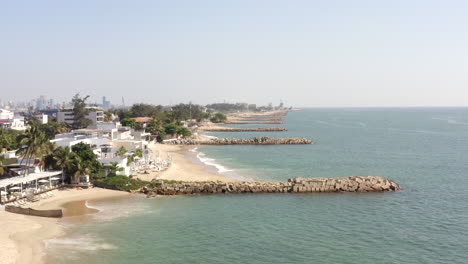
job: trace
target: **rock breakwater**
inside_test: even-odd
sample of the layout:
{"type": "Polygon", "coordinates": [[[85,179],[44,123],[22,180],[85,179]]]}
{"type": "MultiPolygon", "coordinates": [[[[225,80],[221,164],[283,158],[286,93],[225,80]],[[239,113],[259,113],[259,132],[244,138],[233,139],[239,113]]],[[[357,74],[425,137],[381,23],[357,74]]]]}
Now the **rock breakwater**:
{"type": "Polygon", "coordinates": [[[308,144],[313,144],[313,141],[305,138],[282,138],[260,137],[257,137],[248,139],[226,138],[221,138],[199,139],[179,139],[168,142],[169,144],[182,145],[285,145],[308,144]]]}
{"type": "Polygon", "coordinates": [[[228,121],[223,124],[283,124],[283,122],[281,121],[228,121]]]}
{"type": "Polygon", "coordinates": [[[382,177],[372,176],[350,176],[352,177],[328,178],[297,178],[289,179],[288,182],[234,182],[230,183],[212,182],[172,182],[170,183],[160,182],[159,185],[153,188],[144,188],[140,191],[148,196],[163,195],[209,194],[236,193],[307,193],[330,192],[384,192],[397,191],[402,188],[395,182],[382,177]]]}
{"type": "Polygon", "coordinates": [[[282,127],[270,127],[250,128],[237,128],[217,127],[209,128],[211,127],[204,127],[206,128],[201,128],[199,129],[208,132],[278,132],[287,131],[287,129],[282,127]]]}

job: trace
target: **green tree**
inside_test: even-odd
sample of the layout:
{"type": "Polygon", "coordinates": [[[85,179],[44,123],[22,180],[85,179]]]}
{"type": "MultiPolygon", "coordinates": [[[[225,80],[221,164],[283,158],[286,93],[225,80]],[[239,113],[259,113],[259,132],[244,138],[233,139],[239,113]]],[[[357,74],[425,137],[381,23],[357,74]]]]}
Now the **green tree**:
{"type": "Polygon", "coordinates": [[[161,105],[156,106],[156,105],[145,104],[141,103],[143,104],[134,104],[131,108],[130,110],[132,118],[133,117],[150,117],[162,112],[163,108],[161,105]]]}
{"type": "Polygon", "coordinates": [[[184,127],[179,127],[181,126],[177,127],[177,134],[184,136],[182,137],[187,137],[191,136],[192,133],[191,132],[188,128],[184,127]]]}
{"type": "MultiPolygon", "coordinates": [[[[97,159],[97,157],[93,152],[90,145],[82,142],[79,143],[72,146],[72,150],[80,160],[79,164],[89,169],[92,174],[97,174],[102,166],[101,164],[97,159]]],[[[76,160],[75,163],[76,165],[76,160]]]]}
{"type": "Polygon", "coordinates": [[[59,166],[62,170],[62,183],[64,183],[65,177],[65,171],[70,172],[73,168],[74,157],[75,153],[71,152],[69,147],[59,147],[54,150],[53,157],[55,161],[57,166],[59,166]]]}
{"type": "Polygon", "coordinates": [[[222,113],[219,112],[217,113],[212,117],[210,121],[214,123],[221,123],[226,121],[227,119],[226,115],[225,115],[222,113]]]}
{"type": "Polygon", "coordinates": [[[89,113],[88,112],[86,108],[86,101],[89,97],[89,95],[82,97],[81,98],[78,92],[72,99],[73,110],[74,114],[74,123],[73,128],[77,129],[84,128],[90,125],[91,121],[85,116],[89,113]]]}
{"type": "Polygon", "coordinates": [[[108,111],[108,112],[112,113],[118,116],[119,120],[123,120],[123,119],[132,117],[132,114],[130,110],[124,109],[112,109],[108,111]]]}
{"type": "Polygon", "coordinates": [[[212,116],[212,113],[210,112],[204,112],[200,114],[202,115],[201,116],[200,119],[196,120],[199,122],[202,122],[204,120],[210,120],[212,116]]]}
{"type": "Polygon", "coordinates": [[[47,139],[47,141],[46,141],[38,147],[37,156],[36,156],[39,160],[40,161],[40,165],[45,169],[47,169],[51,164],[52,166],[54,144],[52,143],[47,139]]]}
{"type": "Polygon", "coordinates": [[[107,167],[109,171],[108,176],[115,176],[118,174],[116,173],[124,170],[121,166],[120,168],[118,162],[110,162],[110,166],[109,164],[107,167]]]}
{"type": "Polygon", "coordinates": [[[4,161],[5,160],[3,155],[1,155],[0,158],[0,175],[4,173],[3,163],[4,161]]]}
{"type": "Polygon", "coordinates": [[[172,107],[172,113],[173,113],[176,120],[181,121],[187,120],[190,119],[199,119],[202,117],[203,111],[203,106],[198,105],[190,103],[188,104],[179,104],[172,107]]]}
{"type": "MultiPolygon", "coordinates": [[[[33,125],[25,131],[25,134],[22,134],[17,137],[17,140],[20,146],[17,152],[17,156],[18,155],[27,161],[25,166],[28,168],[30,164],[35,158],[40,158],[42,162],[42,156],[47,154],[51,146],[50,142],[44,132],[39,130],[38,126],[33,125]]],[[[25,173],[25,174],[30,171],[26,168],[25,173]]]]}
{"type": "Polygon", "coordinates": [[[92,172],[90,168],[86,166],[86,163],[80,156],[76,155],[75,157],[74,155],[73,163],[74,169],[73,167],[74,172],[73,176],[72,183],[76,183],[78,178],[81,176],[90,175],[92,172]]]}
{"type": "Polygon", "coordinates": [[[142,149],[138,148],[137,150],[136,148],[134,155],[141,158],[143,157],[143,153],[142,149]]]}
{"type": "Polygon", "coordinates": [[[111,112],[107,111],[105,111],[104,122],[108,122],[109,123],[113,121],[113,117],[111,112]]]}
{"type": "Polygon", "coordinates": [[[70,132],[70,127],[67,123],[61,122],[56,122],[52,121],[45,124],[40,124],[38,125],[39,129],[45,133],[47,137],[47,138],[52,139],[58,134],[66,133],[70,132]]]}
{"type": "Polygon", "coordinates": [[[161,120],[163,119],[157,119],[156,116],[154,116],[152,121],[148,124],[146,128],[145,127],[146,132],[150,133],[153,135],[159,136],[163,136],[166,134],[165,129],[165,125],[164,121],[161,120]]]}
{"type": "Polygon", "coordinates": [[[116,152],[117,155],[122,157],[123,156],[127,153],[127,149],[125,147],[121,146],[116,152]]]}
{"type": "Polygon", "coordinates": [[[126,118],[120,121],[120,123],[124,126],[130,127],[137,130],[142,129],[142,125],[140,123],[136,122],[134,118],[126,118]]]}
{"type": "Polygon", "coordinates": [[[177,125],[173,123],[169,123],[171,124],[166,124],[165,127],[165,133],[170,135],[174,135],[177,134],[177,125]]]}
{"type": "Polygon", "coordinates": [[[0,151],[3,149],[11,150],[15,150],[19,148],[19,144],[17,140],[17,137],[23,133],[15,130],[5,129],[0,129],[0,151]]]}

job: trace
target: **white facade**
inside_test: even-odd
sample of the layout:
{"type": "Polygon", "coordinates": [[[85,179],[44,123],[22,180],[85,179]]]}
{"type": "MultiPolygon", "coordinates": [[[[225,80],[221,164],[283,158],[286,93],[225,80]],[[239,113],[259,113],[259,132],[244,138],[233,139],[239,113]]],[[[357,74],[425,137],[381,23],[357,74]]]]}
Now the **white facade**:
{"type": "MultiPolygon", "coordinates": [[[[93,123],[90,125],[96,125],[96,124],[104,122],[104,111],[95,109],[96,108],[87,108],[88,112],[89,111],[87,115],[86,114],[86,118],[90,120],[93,123]]],[[[57,113],[57,121],[60,122],[64,122],[68,124],[73,125],[74,123],[74,114],[73,109],[63,109],[63,110],[57,113]]]]}
{"type": "Polygon", "coordinates": [[[103,165],[107,166],[111,165],[111,162],[117,162],[119,168],[123,168],[123,170],[121,171],[117,171],[116,174],[118,175],[129,176],[131,175],[130,171],[130,167],[126,165],[128,161],[127,157],[117,157],[115,158],[99,159],[99,160],[103,165]]]}
{"type": "Polygon", "coordinates": [[[121,175],[130,176],[131,171],[129,166],[127,166],[128,157],[120,157],[115,154],[118,149],[123,146],[130,152],[137,150],[142,148],[145,160],[149,160],[148,143],[149,145],[148,139],[150,135],[143,130],[136,131],[128,127],[122,127],[120,123],[116,123],[98,123],[89,127],[88,129],[82,129],[74,130],[70,133],[56,135],[54,139],[50,141],[58,146],[67,146],[71,149],[73,145],[77,144],[81,142],[91,145],[93,152],[97,155],[100,162],[105,165],[110,165],[111,162],[118,162],[119,166],[124,170],[116,173],[121,175]]]}
{"type": "Polygon", "coordinates": [[[73,145],[83,142],[83,143],[98,147],[105,144],[110,144],[111,140],[108,138],[93,136],[79,135],[72,133],[69,133],[65,134],[59,134],[54,137],[56,138],[50,141],[59,147],[68,147],[71,149],[73,145]]]}
{"type": "Polygon", "coordinates": [[[26,126],[24,121],[24,117],[20,116],[15,116],[14,112],[7,110],[4,109],[0,109],[0,128],[6,129],[21,130],[26,130],[27,126],[26,126]]]}
{"type": "Polygon", "coordinates": [[[57,112],[57,121],[60,122],[64,122],[71,125],[74,124],[74,114],[72,109],[67,109],[59,112],[57,112]]]}
{"type": "Polygon", "coordinates": [[[14,118],[14,113],[11,111],[4,109],[0,109],[0,120],[10,120],[14,118]]]}
{"type": "Polygon", "coordinates": [[[43,124],[47,124],[48,122],[48,115],[47,115],[40,113],[41,114],[36,114],[35,116],[38,120],[39,122],[43,124]]]}

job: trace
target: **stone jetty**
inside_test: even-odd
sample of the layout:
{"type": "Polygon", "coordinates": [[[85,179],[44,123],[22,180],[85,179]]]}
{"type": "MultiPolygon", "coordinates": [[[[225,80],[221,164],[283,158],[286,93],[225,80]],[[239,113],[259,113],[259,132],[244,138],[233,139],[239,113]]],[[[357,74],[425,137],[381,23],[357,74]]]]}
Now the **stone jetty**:
{"type": "Polygon", "coordinates": [[[260,137],[257,137],[248,139],[226,138],[220,138],[198,139],[179,139],[168,142],[168,144],[181,145],[287,145],[310,144],[314,144],[314,141],[304,138],[282,138],[260,137]]]}
{"type": "Polygon", "coordinates": [[[228,120],[233,121],[280,121],[284,120],[284,117],[235,117],[228,120]]]}
{"type": "Polygon", "coordinates": [[[287,131],[287,129],[283,127],[269,127],[249,128],[238,128],[218,127],[203,127],[198,130],[201,130],[207,132],[278,132],[287,131]]]}
{"type": "Polygon", "coordinates": [[[158,182],[154,188],[143,188],[140,191],[148,196],[163,195],[184,195],[195,194],[250,193],[300,193],[341,192],[357,192],[361,193],[368,192],[388,192],[397,191],[402,188],[395,182],[382,177],[372,176],[350,176],[352,177],[329,178],[297,178],[289,179],[288,182],[231,182],[227,183],[217,182],[158,182]]]}
{"type": "Polygon", "coordinates": [[[228,121],[223,124],[283,124],[283,122],[281,121],[228,121]]]}

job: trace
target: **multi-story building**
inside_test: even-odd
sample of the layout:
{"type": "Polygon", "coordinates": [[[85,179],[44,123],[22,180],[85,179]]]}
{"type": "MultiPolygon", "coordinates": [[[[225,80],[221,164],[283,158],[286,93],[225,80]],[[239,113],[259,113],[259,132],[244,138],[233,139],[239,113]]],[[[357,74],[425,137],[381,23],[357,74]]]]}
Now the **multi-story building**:
{"type": "Polygon", "coordinates": [[[2,109],[0,109],[0,128],[7,129],[20,130],[24,130],[27,128],[24,121],[24,117],[22,116],[15,116],[14,112],[8,110],[2,109]]]}
{"type": "MultiPolygon", "coordinates": [[[[86,107],[86,108],[88,112],[86,116],[86,118],[90,120],[91,121],[91,125],[96,125],[96,124],[104,122],[104,113],[103,109],[95,107],[86,107]]],[[[57,114],[57,121],[60,122],[64,122],[68,124],[73,125],[75,121],[74,118],[74,112],[72,108],[66,108],[68,109],[63,109],[59,112],[57,114]]]]}

